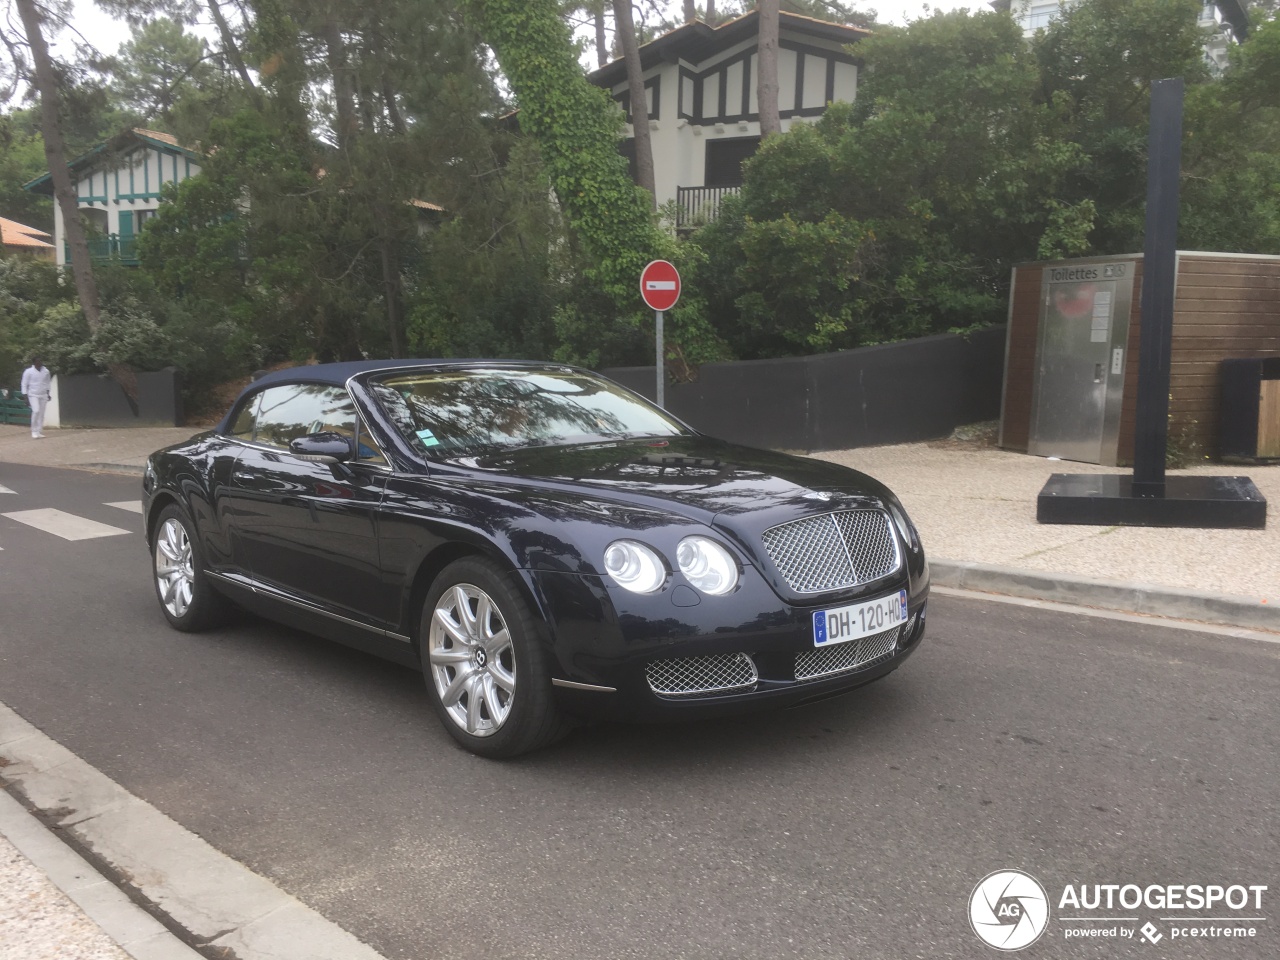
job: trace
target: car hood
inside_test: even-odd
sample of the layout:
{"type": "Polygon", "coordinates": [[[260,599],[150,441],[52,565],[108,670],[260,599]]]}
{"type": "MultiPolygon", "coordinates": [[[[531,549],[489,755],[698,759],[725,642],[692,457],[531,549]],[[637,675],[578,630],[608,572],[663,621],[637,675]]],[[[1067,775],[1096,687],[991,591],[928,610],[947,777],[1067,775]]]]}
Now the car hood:
{"type": "Polygon", "coordinates": [[[450,467],[478,471],[488,477],[522,485],[596,491],[600,497],[668,509],[701,522],[752,531],[795,517],[882,501],[890,494],[882,484],[857,471],[824,461],[751,448],[701,436],[688,436],[656,440],[633,440],[565,446],[521,448],[486,457],[446,461],[450,467]]]}

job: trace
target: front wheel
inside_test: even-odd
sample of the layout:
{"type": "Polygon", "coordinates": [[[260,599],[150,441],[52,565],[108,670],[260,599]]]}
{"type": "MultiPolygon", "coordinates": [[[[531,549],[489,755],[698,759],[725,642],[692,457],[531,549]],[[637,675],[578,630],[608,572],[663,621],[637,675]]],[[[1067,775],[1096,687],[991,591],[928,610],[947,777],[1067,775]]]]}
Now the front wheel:
{"type": "Polygon", "coordinates": [[[507,572],[488,560],[468,557],[452,564],[441,573],[424,601],[419,635],[424,676],[432,703],[447,731],[463,746],[476,754],[495,758],[512,757],[547,745],[560,737],[568,728],[554,702],[546,653],[537,636],[537,621],[507,572]]]}
{"type": "Polygon", "coordinates": [[[159,517],[152,546],[154,581],[161,608],[170,625],[181,631],[192,632],[214,626],[225,614],[226,600],[214,590],[206,574],[193,526],[183,511],[171,504],[163,509],[159,517]]]}

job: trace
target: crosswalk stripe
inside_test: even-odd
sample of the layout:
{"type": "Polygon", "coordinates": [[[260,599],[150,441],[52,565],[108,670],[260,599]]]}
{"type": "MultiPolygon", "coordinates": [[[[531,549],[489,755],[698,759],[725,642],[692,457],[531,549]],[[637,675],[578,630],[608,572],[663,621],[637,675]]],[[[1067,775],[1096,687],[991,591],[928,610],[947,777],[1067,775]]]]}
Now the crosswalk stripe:
{"type": "Polygon", "coordinates": [[[128,501],[110,502],[105,502],[104,505],[128,511],[142,515],[142,508],[141,501],[137,500],[126,500],[128,501]]]}
{"type": "Polygon", "coordinates": [[[0,494],[15,494],[17,492],[1,484],[0,485],[0,494]]]}
{"type": "Polygon", "coordinates": [[[129,531],[51,508],[4,513],[5,517],[71,541],[121,535],[127,535],[129,531]]]}

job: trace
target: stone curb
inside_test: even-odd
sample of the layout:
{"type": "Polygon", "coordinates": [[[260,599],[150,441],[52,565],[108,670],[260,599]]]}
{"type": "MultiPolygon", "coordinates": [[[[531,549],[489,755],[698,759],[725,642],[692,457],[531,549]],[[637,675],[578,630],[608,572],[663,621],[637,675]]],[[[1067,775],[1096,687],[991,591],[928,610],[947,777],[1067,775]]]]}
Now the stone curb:
{"type": "Polygon", "coordinates": [[[1117,582],[1090,578],[1027,571],[980,563],[930,560],[932,582],[940,586],[1127,612],[1231,626],[1280,632],[1280,590],[1272,604],[1244,598],[1177,590],[1150,584],[1117,582]]]}
{"type": "Polygon", "coordinates": [[[66,465],[76,469],[142,476],[145,472],[145,466],[137,465],[106,463],[81,463],[66,465]]]}
{"type": "Polygon", "coordinates": [[[0,789],[0,833],[98,926],[105,935],[135,960],[202,960],[201,955],[179,940],[156,919],[130,900],[127,895],[67,845],[8,793],[0,789]]]}
{"type": "MultiPolygon", "coordinates": [[[[32,807],[55,818],[57,826],[119,876],[127,878],[143,898],[213,956],[233,956],[241,960],[385,960],[376,951],[262,877],[218,850],[63,747],[0,703],[0,751],[9,762],[3,768],[4,781],[32,807]]],[[[200,957],[188,946],[185,953],[134,953],[141,960],[200,957]]],[[[151,922],[149,937],[164,927],[116,889],[122,899],[151,922]]],[[[86,912],[127,951],[131,948],[86,907],[86,912]]],[[[182,944],[172,933],[164,931],[174,944],[182,944]]],[[[11,837],[14,846],[27,853],[22,844],[11,837]]],[[[62,887],[79,904],[77,895],[62,887]]]]}

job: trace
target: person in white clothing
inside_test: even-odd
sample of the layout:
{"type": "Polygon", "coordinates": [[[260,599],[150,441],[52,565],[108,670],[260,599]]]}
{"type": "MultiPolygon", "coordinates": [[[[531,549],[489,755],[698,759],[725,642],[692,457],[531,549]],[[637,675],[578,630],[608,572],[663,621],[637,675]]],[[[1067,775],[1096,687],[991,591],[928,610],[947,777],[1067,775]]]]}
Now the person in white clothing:
{"type": "Polygon", "coordinates": [[[24,371],[21,383],[21,391],[32,410],[31,423],[32,438],[44,438],[43,428],[45,412],[51,393],[51,373],[42,363],[41,358],[37,356],[32,358],[32,365],[24,371]]]}

